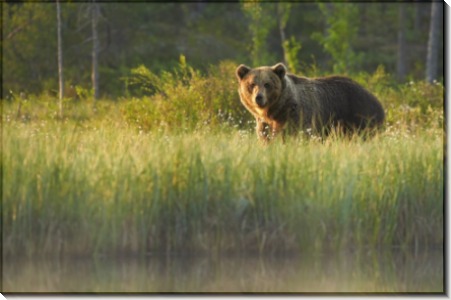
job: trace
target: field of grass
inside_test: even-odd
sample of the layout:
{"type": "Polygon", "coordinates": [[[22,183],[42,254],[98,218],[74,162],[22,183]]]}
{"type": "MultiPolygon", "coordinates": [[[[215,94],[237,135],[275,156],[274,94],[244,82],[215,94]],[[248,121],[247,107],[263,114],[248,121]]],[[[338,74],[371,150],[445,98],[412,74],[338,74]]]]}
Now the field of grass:
{"type": "Polygon", "coordinates": [[[397,85],[381,68],[373,74],[361,74],[353,78],[379,97],[386,111],[386,126],[379,134],[367,140],[331,137],[325,140],[301,137],[289,139],[284,145],[278,140],[266,147],[257,143],[250,114],[238,103],[234,62],[223,62],[204,75],[184,63],[172,73],[154,74],[144,67],[137,68],[129,81],[130,90],[127,98],[97,101],[96,105],[84,98],[64,99],[64,119],[59,118],[57,100],[49,96],[13,97],[2,102],[2,194],[3,254],[8,255],[102,255],[137,253],[262,253],[366,249],[404,249],[441,248],[443,244],[444,162],[444,87],[439,83],[412,82],[397,85]],[[147,95],[149,87],[158,88],[147,95]]]}
{"type": "Polygon", "coordinates": [[[390,126],[370,140],[329,138],[324,141],[316,139],[291,139],[285,144],[276,142],[266,147],[259,145],[252,130],[220,129],[213,130],[209,127],[189,132],[141,131],[119,118],[118,104],[112,103],[107,117],[85,121],[38,119],[24,121],[15,119],[17,105],[5,105],[3,117],[2,155],[3,183],[3,254],[8,255],[91,255],[139,253],[236,253],[249,252],[264,253],[353,249],[427,248],[443,246],[444,157],[444,130],[439,126],[423,127],[402,125],[390,126]]]}

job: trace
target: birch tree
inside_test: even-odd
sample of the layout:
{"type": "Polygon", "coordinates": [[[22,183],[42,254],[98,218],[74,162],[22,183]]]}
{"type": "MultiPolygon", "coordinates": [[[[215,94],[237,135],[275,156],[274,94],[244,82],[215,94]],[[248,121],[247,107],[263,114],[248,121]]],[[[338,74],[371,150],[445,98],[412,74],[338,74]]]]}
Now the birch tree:
{"type": "Polygon", "coordinates": [[[276,4],[279,34],[283,51],[283,61],[286,66],[291,73],[296,73],[299,71],[299,67],[300,63],[298,58],[298,54],[301,48],[301,43],[293,36],[287,37],[285,32],[287,24],[288,23],[292,7],[292,3],[284,3],[280,2],[276,4]]]}
{"type": "Polygon", "coordinates": [[[91,7],[92,34],[93,45],[92,50],[92,71],[91,75],[93,91],[93,97],[96,101],[99,97],[99,80],[98,63],[99,45],[98,30],[99,8],[98,4],[93,0],[91,7]]]}
{"type": "Polygon", "coordinates": [[[63,106],[64,88],[63,65],[62,43],[61,24],[61,12],[60,1],[58,0],[56,1],[57,15],[57,45],[58,51],[57,49],[58,55],[57,53],[58,63],[58,67],[59,89],[59,115],[61,119],[63,115],[63,106]]]}
{"type": "Polygon", "coordinates": [[[289,18],[291,7],[291,3],[277,3],[277,9],[278,23],[279,31],[281,42],[281,44],[283,48],[283,60],[285,65],[288,65],[288,55],[286,47],[285,47],[287,39],[286,38],[285,29],[289,18]]]}

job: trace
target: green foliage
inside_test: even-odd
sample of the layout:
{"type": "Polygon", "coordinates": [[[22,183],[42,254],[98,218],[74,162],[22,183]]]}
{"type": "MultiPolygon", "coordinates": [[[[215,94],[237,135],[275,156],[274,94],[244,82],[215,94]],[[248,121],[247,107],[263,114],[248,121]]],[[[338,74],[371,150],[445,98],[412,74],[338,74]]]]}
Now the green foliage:
{"type": "Polygon", "coordinates": [[[81,99],[89,99],[93,98],[93,91],[92,89],[88,89],[84,88],[81,86],[77,85],[76,87],[75,85],[75,92],[77,97],[81,99]]]}
{"type": "MultiPolygon", "coordinates": [[[[2,86],[7,86],[9,90],[13,90],[16,92],[38,92],[44,89],[43,83],[48,77],[44,74],[52,74],[57,75],[56,56],[56,6],[50,4],[44,5],[33,2],[27,2],[19,4],[1,4],[2,8],[2,31],[4,35],[2,42],[2,86]],[[45,28],[45,35],[40,29],[45,28]]],[[[44,88],[57,88],[57,80],[53,80],[51,85],[48,85],[44,88]]]]}
{"type": "Polygon", "coordinates": [[[141,65],[135,68],[130,71],[130,76],[124,77],[123,79],[125,83],[126,93],[127,96],[130,96],[131,93],[135,93],[140,96],[147,95],[145,94],[151,95],[155,93],[159,87],[160,81],[159,77],[148,69],[143,65],[141,65]]]}
{"type": "Polygon", "coordinates": [[[414,82],[413,81],[400,85],[398,94],[391,92],[387,93],[388,105],[388,109],[387,120],[389,124],[393,124],[405,126],[410,128],[427,127],[433,127],[444,128],[444,86],[440,83],[429,84],[425,81],[414,82]]]}
{"type": "Polygon", "coordinates": [[[443,107],[444,99],[444,87],[441,83],[437,82],[430,84],[425,81],[413,81],[401,84],[397,83],[395,78],[386,72],[383,66],[379,66],[373,74],[361,73],[352,78],[373,93],[383,104],[386,114],[386,123],[389,130],[407,129],[412,130],[429,127],[434,128],[443,128],[444,122],[444,111],[443,107]]]}
{"type": "MultiPolygon", "coordinates": [[[[130,76],[130,69],[142,65],[149,67],[156,74],[177,67],[179,55],[184,53],[193,67],[205,73],[211,64],[215,65],[224,59],[254,65],[270,65],[284,59],[284,46],[277,25],[282,26],[292,50],[290,69],[310,73],[309,66],[318,66],[324,71],[345,72],[349,74],[361,72],[372,73],[381,63],[389,73],[395,72],[397,43],[396,36],[398,28],[398,3],[377,2],[357,3],[331,3],[331,12],[326,8],[330,5],[302,2],[280,3],[257,2],[199,3],[99,3],[101,14],[99,29],[100,46],[99,69],[101,95],[114,99],[144,95],[155,91],[139,91],[133,82],[128,88],[128,94],[121,79],[130,76]],[[316,40],[310,37],[316,32],[316,40]],[[299,69],[299,63],[306,68],[299,69]],[[302,44],[302,52],[297,48],[302,44]]],[[[20,2],[2,2],[3,98],[8,96],[9,91],[38,95],[57,91],[56,34],[56,8],[54,3],[20,2]]],[[[61,4],[62,19],[63,55],[65,86],[78,86],[87,90],[91,88],[91,53],[92,45],[89,12],[89,3],[66,2],[61,4]]],[[[426,51],[429,28],[429,13],[431,3],[416,2],[408,5],[405,28],[410,51],[406,58],[409,69],[407,78],[417,81],[424,76],[426,51]]],[[[439,64],[439,74],[443,69],[443,64],[439,64]]]]}
{"type": "Polygon", "coordinates": [[[252,42],[250,45],[250,55],[253,67],[254,66],[268,65],[268,62],[275,60],[268,50],[267,42],[268,36],[271,30],[275,25],[274,17],[269,13],[273,7],[272,4],[265,3],[261,3],[257,0],[253,1],[247,1],[242,3],[242,8],[244,12],[250,20],[249,28],[252,34],[252,42]]]}
{"type": "Polygon", "coordinates": [[[180,63],[172,72],[166,72],[156,75],[144,66],[132,70],[131,76],[126,80],[142,91],[147,91],[151,95],[141,98],[135,98],[124,104],[123,109],[124,116],[129,123],[137,125],[141,130],[149,130],[157,128],[170,130],[177,129],[191,130],[207,126],[217,126],[221,124],[237,125],[241,127],[246,126],[251,117],[242,108],[236,91],[237,83],[233,75],[236,67],[236,63],[225,61],[216,66],[211,66],[206,75],[202,75],[200,71],[196,70],[187,64],[184,56],[181,56],[180,63]]]}
{"type": "MultiPolygon", "coordinates": [[[[181,128],[190,130],[207,126],[214,128],[220,124],[226,124],[241,128],[249,128],[253,124],[251,115],[246,111],[240,102],[236,91],[237,83],[233,75],[237,64],[230,62],[224,62],[216,66],[212,66],[206,76],[183,63],[171,73],[165,72],[158,77],[143,66],[132,71],[132,75],[138,72],[146,75],[139,85],[142,89],[151,87],[152,95],[133,99],[125,103],[123,111],[126,119],[130,124],[134,124],[142,130],[151,130],[161,128],[177,130],[181,128]]],[[[361,73],[352,78],[374,94],[382,103],[386,111],[386,121],[388,126],[406,126],[410,128],[425,126],[442,127],[444,115],[443,108],[444,87],[441,83],[429,84],[422,81],[399,84],[381,65],[373,74],[361,73]]]]}
{"type": "Polygon", "coordinates": [[[358,22],[359,10],[355,4],[349,3],[318,3],[319,6],[326,20],[327,26],[327,32],[324,36],[318,33],[313,34],[312,37],[320,42],[323,46],[325,51],[332,57],[333,65],[333,71],[336,73],[349,73],[357,69],[362,59],[362,55],[356,52],[353,46],[356,41],[359,26],[358,22]]]}
{"type": "Polygon", "coordinates": [[[285,39],[285,34],[286,28],[292,9],[292,3],[281,3],[277,3],[278,23],[279,29],[282,40],[282,46],[284,54],[284,59],[291,73],[298,73],[300,64],[299,57],[299,52],[301,48],[301,43],[293,35],[289,39],[285,39]]]}
{"type": "MultiPolygon", "coordinates": [[[[196,129],[207,128],[214,131],[235,128],[249,130],[254,126],[253,118],[240,102],[237,91],[238,83],[234,75],[237,63],[230,61],[225,61],[215,65],[211,65],[205,73],[190,66],[186,61],[185,57],[181,56],[179,64],[171,72],[165,71],[156,74],[143,65],[131,70],[128,76],[122,79],[127,83],[129,97],[120,99],[117,103],[108,101],[100,101],[94,110],[89,91],[78,86],[74,87],[75,95],[64,100],[65,120],[87,120],[104,118],[102,111],[113,116],[120,122],[126,121],[130,125],[142,131],[154,131],[188,132],[196,129]]],[[[444,87],[439,81],[432,84],[422,81],[412,81],[401,85],[381,66],[373,73],[359,73],[352,78],[374,94],[381,102],[386,112],[386,122],[388,130],[414,130],[427,127],[442,128],[444,123],[444,87]]],[[[28,95],[20,96],[11,91],[9,104],[5,106],[5,115],[10,119],[20,119],[29,121],[40,120],[52,120],[57,117],[57,95],[45,93],[40,96],[28,95]]],[[[324,72],[313,67],[311,70],[305,69],[306,76],[324,75],[324,72]]]]}
{"type": "Polygon", "coordinates": [[[288,66],[287,66],[291,73],[298,74],[300,66],[300,62],[298,56],[302,46],[300,42],[296,40],[294,36],[291,36],[290,39],[284,41],[283,46],[286,56],[288,66]]]}

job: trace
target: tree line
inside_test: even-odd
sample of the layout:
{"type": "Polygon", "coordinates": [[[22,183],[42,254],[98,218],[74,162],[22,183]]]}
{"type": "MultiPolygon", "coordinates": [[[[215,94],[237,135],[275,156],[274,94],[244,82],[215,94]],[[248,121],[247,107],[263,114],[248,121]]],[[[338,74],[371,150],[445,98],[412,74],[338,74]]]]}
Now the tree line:
{"type": "Polygon", "coordinates": [[[273,64],[280,61],[285,62],[291,72],[302,73],[341,73],[350,75],[360,72],[372,72],[381,65],[401,82],[408,80],[443,80],[443,6],[442,2],[360,3],[268,3],[253,1],[226,3],[103,3],[94,1],[81,3],[57,1],[53,3],[11,2],[2,3],[3,51],[3,64],[2,99],[21,92],[36,93],[50,92],[63,98],[82,94],[98,98],[102,96],[113,98],[122,97],[125,91],[124,78],[130,75],[130,70],[143,64],[156,73],[174,68],[179,62],[180,55],[184,55],[191,66],[203,70],[221,61],[228,60],[253,66],[273,64]]]}

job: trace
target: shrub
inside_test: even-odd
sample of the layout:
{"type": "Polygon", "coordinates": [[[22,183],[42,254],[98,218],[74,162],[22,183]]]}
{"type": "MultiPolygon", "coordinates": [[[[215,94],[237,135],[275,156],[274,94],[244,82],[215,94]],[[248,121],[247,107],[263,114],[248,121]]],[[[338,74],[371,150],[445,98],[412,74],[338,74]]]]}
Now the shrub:
{"type": "MultiPolygon", "coordinates": [[[[210,67],[205,75],[189,66],[182,56],[179,66],[172,72],[164,72],[159,75],[154,74],[143,65],[131,71],[130,81],[143,92],[147,91],[148,95],[140,98],[132,98],[124,102],[122,111],[128,123],[133,124],[142,130],[162,129],[168,130],[179,129],[190,130],[207,127],[211,129],[219,127],[234,127],[249,129],[253,123],[252,117],[240,103],[237,88],[237,84],[234,74],[237,63],[229,61],[222,62],[218,65],[210,67]]],[[[387,125],[412,129],[419,127],[443,127],[443,110],[444,88],[441,83],[430,84],[423,81],[400,84],[380,66],[373,74],[365,73],[359,73],[351,77],[377,96],[385,107],[387,125]]]]}
{"type": "MultiPolygon", "coordinates": [[[[191,67],[182,55],[179,65],[171,71],[166,71],[156,74],[143,65],[133,69],[125,80],[129,96],[117,102],[105,100],[93,101],[87,90],[75,87],[76,96],[65,98],[63,104],[63,119],[67,121],[101,121],[127,124],[144,131],[175,130],[191,131],[202,128],[215,131],[234,128],[250,130],[254,123],[253,117],[241,104],[237,90],[238,83],[235,77],[236,62],[224,61],[208,67],[205,73],[191,67]]],[[[409,82],[401,85],[380,66],[374,73],[360,73],[350,76],[356,81],[373,93],[382,103],[386,113],[386,125],[392,129],[415,130],[421,128],[443,128],[444,116],[444,86],[441,82],[428,83],[424,81],[409,82]]],[[[39,95],[15,95],[12,91],[3,104],[3,119],[17,119],[25,122],[58,119],[58,100],[55,95],[47,93],[39,95]]],[[[325,75],[313,67],[307,76],[325,75]]]]}
{"type": "Polygon", "coordinates": [[[184,56],[181,57],[179,66],[171,72],[163,72],[158,76],[143,65],[131,71],[131,75],[127,82],[142,92],[146,92],[150,95],[140,98],[134,98],[124,103],[122,111],[127,121],[138,126],[141,130],[150,130],[158,127],[168,129],[180,128],[190,130],[201,127],[225,124],[229,125],[244,126],[250,122],[250,117],[242,107],[236,90],[235,69],[237,64],[230,61],[225,61],[216,66],[210,66],[205,76],[186,63],[184,56]]]}
{"type": "Polygon", "coordinates": [[[391,74],[386,73],[383,67],[379,66],[373,74],[365,73],[361,73],[353,78],[374,94],[383,104],[386,114],[386,122],[388,126],[402,127],[410,129],[430,127],[439,128],[443,127],[444,113],[444,87],[442,83],[436,82],[432,84],[425,81],[413,81],[403,84],[398,84],[391,74]]]}

